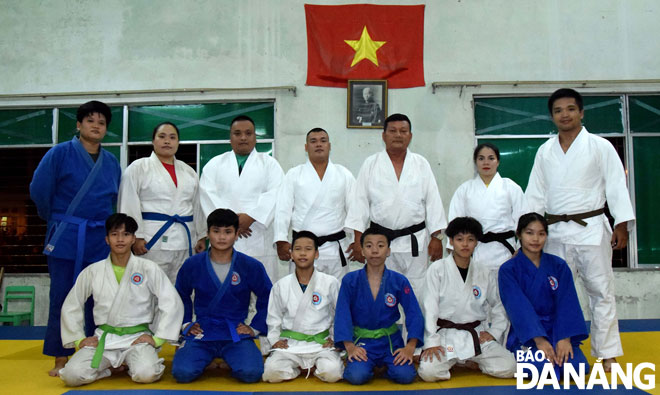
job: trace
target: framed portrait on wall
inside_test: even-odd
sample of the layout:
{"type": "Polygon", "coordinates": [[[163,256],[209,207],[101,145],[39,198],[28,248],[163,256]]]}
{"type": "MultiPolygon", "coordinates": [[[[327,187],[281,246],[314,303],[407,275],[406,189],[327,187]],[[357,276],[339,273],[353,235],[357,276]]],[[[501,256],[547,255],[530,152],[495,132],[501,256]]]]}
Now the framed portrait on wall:
{"type": "Polygon", "coordinates": [[[347,92],[347,128],[382,128],[384,121],[387,116],[387,80],[349,80],[347,92]]]}

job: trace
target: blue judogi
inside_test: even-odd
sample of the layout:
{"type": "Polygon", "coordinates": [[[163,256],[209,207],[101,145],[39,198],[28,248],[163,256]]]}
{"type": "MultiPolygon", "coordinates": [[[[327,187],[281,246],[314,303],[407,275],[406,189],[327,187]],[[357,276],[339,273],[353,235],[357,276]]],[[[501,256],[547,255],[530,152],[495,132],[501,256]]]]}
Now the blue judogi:
{"type": "MultiPolygon", "coordinates": [[[[365,266],[362,270],[350,272],[343,278],[337,301],[334,330],[336,348],[344,348],[343,341],[355,341],[354,327],[358,327],[373,330],[390,327],[400,319],[399,304],[403,307],[409,340],[414,338],[418,340],[417,347],[423,346],[424,321],[421,310],[410,283],[403,275],[385,268],[378,294],[375,300],[372,295],[365,266]]],[[[412,382],[417,374],[413,365],[394,365],[392,351],[405,346],[400,330],[390,335],[376,339],[360,338],[356,344],[366,349],[368,360],[348,362],[343,377],[352,384],[363,384],[373,378],[373,367],[387,365],[387,378],[399,383],[406,384],[412,382]]]]}
{"type": "MultiPolygon", "coordinates": [[[[49,316],[43,351],[45,355],[58,356],[72,355],[73,349],[63,349],[60,332],[60,317],[62,304],[80,271],[89,264],[104,259],[109,254],[109,248],[105,242],[105,234],[104,223],[106,218],[113,213],[121,177],[121,169],[117,160],[111,153],[101,148],[95,163],[76,136],[70,141],[61,143],[50,149],[42,159],[34,173],[30,188],[30,195],[37,207],[39,216],[48,222],[44,252],[48,257],[48,265],[51,282],[49,316]]],[[[86,326],[91,334],[95,328],[92,317],[91,302],[86,309],[86,326]]]]}
{"type": "Polygon", "coordinates": [[[196,319],[203,331],[203,337],[198,339],[191,335],[186,336],[185,344],[176,352],[172,366],[172,374],[178,382],[190,382],[198,378],[210,362],[217,357],[224,359],[232,370],[232,376],[244,382],[255,382],[261,379],[263,371],[263,358],[250,335],[238,335],[235,328],[247,318],[251,292],[257,296],[256,307],[257,311],[249,326],[265,335],[267,331],[266,318],[269,294],[272,286],[271,282],[262,264],[253,258],[234,250],[227,277],[221,283],[212,266],[208,251],[195,255],[185,261],[177,276],[176,286],[184,305],[184,323],[191,322],[194,310],[196,319]],[[194,306],[190,296],[195,291],[194,306]]]}
{"type": "MultiPolygon", "coordinates": [[[[499,286],[501,299],[511,323],[511,327],[506,345],[509,350],[514,352],[528,346],[534,353],[537,349],[533,337],[544,336],[554,348],[559,340],[570,338],[575,356],[567,361],[577,369],[579,363],[585,363],[587,373],[590,369],[586,359],[579,346],[588,336],[585,320],[578,299],[570,269],[564,260],[552,254],[542,253],[539,269],[520,251],[515,256],[503,264],[499,270],[499,286]]],[[[534,362],[540,373],[545,361],[534,362]]],[[[561,377],[562,369],[555,365],[556,377],[561,377]]]]}

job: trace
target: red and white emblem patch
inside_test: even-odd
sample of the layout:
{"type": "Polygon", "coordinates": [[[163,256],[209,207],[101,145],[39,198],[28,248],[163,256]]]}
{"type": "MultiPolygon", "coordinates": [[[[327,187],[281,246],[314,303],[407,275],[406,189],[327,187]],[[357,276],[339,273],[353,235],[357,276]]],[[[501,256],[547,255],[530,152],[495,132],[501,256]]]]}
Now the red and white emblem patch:
{"type": "Polygon", "coordinates": [[[240,276],[237,272],[233,272],[231,278],[231,283],[232,285],[236,285],[240,284],[241,280],[240,276]]]}
{"type": "Polygon", "coordinates": [[[390,293],[386,293],[388,294],[385,294],[385,304],[389,307],[393,307],[396,305],[397,301],[395,296],[390,293]]]}
{"type": "Polygon", "coordinates": [[[143,281],[143,275],[140,273],[136,273],[138,272],[131,274],[131,282],[136,285],[140,285],[143,281]]]}

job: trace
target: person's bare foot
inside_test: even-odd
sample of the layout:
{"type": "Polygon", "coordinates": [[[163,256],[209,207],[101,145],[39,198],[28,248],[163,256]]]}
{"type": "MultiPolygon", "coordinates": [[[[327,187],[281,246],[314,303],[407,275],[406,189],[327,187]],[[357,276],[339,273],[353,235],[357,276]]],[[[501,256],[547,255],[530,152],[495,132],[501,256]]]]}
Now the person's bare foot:
{"type": "Polygon", "coordinates": [[[464,366],[466,368],[472,370],[480,370],[478,363],[471,361],[467,360],[469,361],[465,361],[464,366]]]}
{"type": "Polygon", "coordinates": [[[123,364],[116,368],[112,367],[109,368],[112,374],[115,374],[123,372],[127,370],[127,366],[123,364]]]}
{"type": "Polygon", "coordinates": [[[48,372],[49,376],[54,377],[58,377],[60,369],[64,368],[68,360],[68,357],[64,356],[62,357],[55,357],[55,364],[53,369],[52,369],[48,372]]]}
{"type": "Polygon", "coordinates": [[[611,370],[612,364],[617,362],[616,359],[617,358],[605,358],[607,359],[603,359],[603,367],[605,372],[611,372],[611,370]]]}

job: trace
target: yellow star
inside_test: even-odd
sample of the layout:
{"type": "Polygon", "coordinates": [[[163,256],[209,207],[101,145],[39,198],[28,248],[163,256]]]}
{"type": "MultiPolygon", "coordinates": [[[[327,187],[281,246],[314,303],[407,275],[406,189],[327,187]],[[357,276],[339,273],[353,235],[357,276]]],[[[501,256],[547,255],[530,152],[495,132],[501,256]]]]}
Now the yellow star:
{"type": "Polygon", "coordinates": [[[380,47],[386,43],[386,41],[373,41],[370,36],[365,25],[361,36],[359,40],[344,40],[347,44],[353,48],[356,52],[353,60],[351,66],[352,67],[364,59],[368,59],[378,67],[378,61],[376,52],[380,47]]]}

